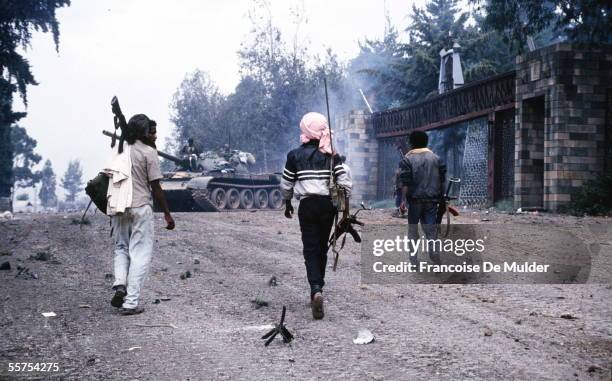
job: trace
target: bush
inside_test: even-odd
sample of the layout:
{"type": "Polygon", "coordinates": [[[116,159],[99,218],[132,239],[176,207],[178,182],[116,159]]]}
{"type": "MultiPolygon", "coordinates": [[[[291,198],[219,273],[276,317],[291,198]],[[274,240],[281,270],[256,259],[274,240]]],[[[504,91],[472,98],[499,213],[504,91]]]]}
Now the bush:
{"type": "Polygon", "coordinates": [[[564,209],[567,213],[578,216],[587,215],[607,215],[612,209],[612,170],[608,170],[607,173],[599,175],[596,179],[587,181],[579,192],[573,195],[572,200],[564,209]]]}

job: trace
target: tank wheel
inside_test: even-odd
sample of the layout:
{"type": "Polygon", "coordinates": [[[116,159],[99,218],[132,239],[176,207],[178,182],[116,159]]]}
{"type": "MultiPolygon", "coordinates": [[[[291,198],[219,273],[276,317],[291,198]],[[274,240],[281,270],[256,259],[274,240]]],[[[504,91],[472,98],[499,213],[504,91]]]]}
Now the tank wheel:
{"type": "Polygon", "coordinates": [[[245,209],[249,209],[253,208],[254,203],[254,199],[253,192],[249,189],[245,189],[240,191],[240,208],[245,209]]]}
{"type": "Polygon", "coordinates": [[[239,191],[235,188],[231,188],[226,191],[226,207],[229,209],[237,209],[240,205],[240,195],[239,191]]]}
{"type": "Polygon", "coordinates": [[[269,207],[273,209],[280,209],[282,206],[283,202],[282,195],[279,189],[274,189],[269,192],[269,207]]]}
{"type": "Polygon", "coordinates": [[[260,189],[255,192],[254,200],[255,206],[255,207],[259,209],[264,209],[268,207],[268,200],[269,202],[268,192],[264,189],[260,189]]]}
{"type": "Polygon", "coordinates": [[[221,188],[216,188],[212,191],[211,196],[211,200],[214,205],[219,209],[224,209],[226,206],[226,192],[221,188]]]}

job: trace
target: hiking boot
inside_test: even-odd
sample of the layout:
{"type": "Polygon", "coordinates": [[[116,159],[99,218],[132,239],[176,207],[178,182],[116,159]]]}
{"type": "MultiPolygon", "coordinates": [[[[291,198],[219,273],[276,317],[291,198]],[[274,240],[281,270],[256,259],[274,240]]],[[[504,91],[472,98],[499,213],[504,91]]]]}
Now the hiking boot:
{"type": "Polygon", "coordinates": [[[118,286],[114,287],[115,291],[115,295],[113,297],[111,301],[111,305],[114,307],[118,308],[122,307],[126,294],[127,296],[126,287],[122,285],[118,286]]]}
{"type": "Polygon", "coordinates": [[[142,307],[136,307],[134,308],[121,308],[120,312],[122,315],[127,316],[139,314],[144,312],[144,308],[142,307]]]}
{"type": "Polygon", "coordinates": [[[323,318],[324,316],[324,310],[323,306],[324,302],[322,294],[320,292],[316,292],[318,293],[315,293],[312,299],[311,305],[312,309],[313,319],[318,320],[323,318]]]}

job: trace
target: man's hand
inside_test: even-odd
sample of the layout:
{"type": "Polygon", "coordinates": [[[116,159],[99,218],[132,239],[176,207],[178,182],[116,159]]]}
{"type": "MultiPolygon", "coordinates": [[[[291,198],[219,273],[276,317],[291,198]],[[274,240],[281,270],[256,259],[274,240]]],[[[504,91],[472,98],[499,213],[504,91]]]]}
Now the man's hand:
{"type": "Polygon", "coordinates": [[[404,201],[403,200],[400,204],[399,208],[402,213],[405,213],[406,211],[406,206],[404,201]]]}
{"type": "Polygon", "coordinates": [[[284,214],[286,218],[292,218],[292,214],[294,213],[294,209],[292,205],[291,204],[291,200],[286,200],[285,210],[284,214]]]}
{"type": "Polygon", "coordinates": [[[167,224],[166,229],[171,230],[173,230],[175,227],[175,222],[170,213],[164,213],[164,218],[167,224]]]}

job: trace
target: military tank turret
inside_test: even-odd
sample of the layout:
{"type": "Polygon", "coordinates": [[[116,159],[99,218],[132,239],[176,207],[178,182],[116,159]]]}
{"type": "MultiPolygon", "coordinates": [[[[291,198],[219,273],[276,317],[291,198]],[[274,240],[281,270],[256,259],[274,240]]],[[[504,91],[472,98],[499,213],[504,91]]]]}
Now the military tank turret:
{"type": "MultiPolygon", "coordinates": [[[[164,173],[164,178],[159,182],[164,190],[171,212],[210,212],[239,209],[280,209],[283,204],[282,196],[279,188],[281,175],[277,173],[269,174],[251,174],[250,169],[255,162],[255,157],[250,153],[236,150],[206,151],[196,157],[180,158],[158,150],[158,155],[174,163],[175,167],[172,171],[164,173]]],[[[112,137],[114,133],[103,131],[104,135],[112,137]]]]}

